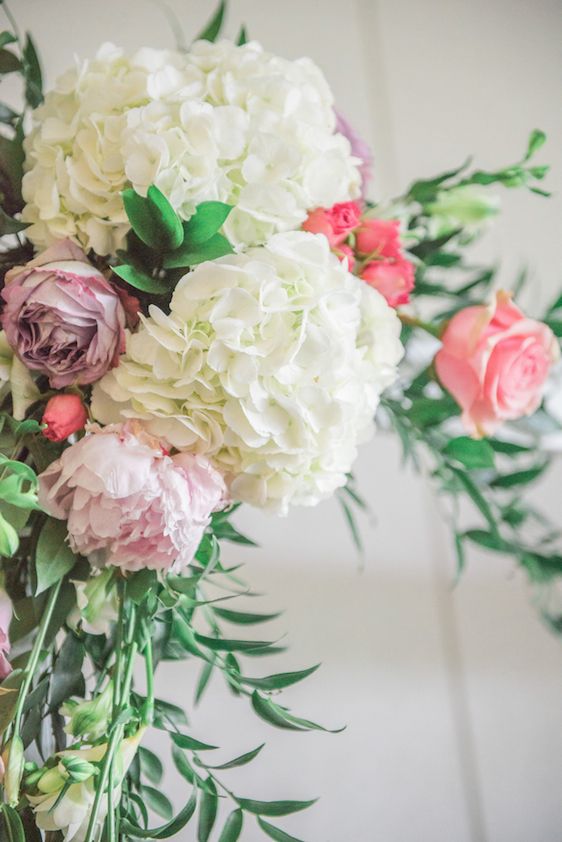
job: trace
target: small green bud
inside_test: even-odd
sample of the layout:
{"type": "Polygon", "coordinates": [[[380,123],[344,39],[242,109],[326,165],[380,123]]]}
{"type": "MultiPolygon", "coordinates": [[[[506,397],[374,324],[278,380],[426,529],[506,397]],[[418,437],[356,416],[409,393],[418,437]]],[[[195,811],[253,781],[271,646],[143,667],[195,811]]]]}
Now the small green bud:
{"type": "Polygon", "coordinates": [[[77,703],[73,700],[67,701],[60,709],[61,714],[70,720],[65,728],[66,732],[75,737],[85,738],[89,741],[95,741],[99,739],[106,733],[113,702],[113,684],[109,681],[102,693],[90,700],[77,703]]]}
{"type": "Polygon", "coordinates": [[[19,791],[24,769],[24,748],[22,740],[19,736],[14,736],[7,746],[5,754],[5,766],[4,787],[6,800],[10,806],[15,807],[19,800],[19,791]]]}
{"type": "Polygon", "coordinates": [[[45,771],[37,782],[37,787],[39,791],[45,794],[51,794],[60,790],[66,782],[66,777],[62,774],[58,767],[52,767],[45,771]]]}
{"type": "Polygon", "coordinates": [[[62,756],[60,762],[68,774],[69,778],[75,783],[81,783],[98,774],[98,768],[91,763],[76,756],[62,756]]]}

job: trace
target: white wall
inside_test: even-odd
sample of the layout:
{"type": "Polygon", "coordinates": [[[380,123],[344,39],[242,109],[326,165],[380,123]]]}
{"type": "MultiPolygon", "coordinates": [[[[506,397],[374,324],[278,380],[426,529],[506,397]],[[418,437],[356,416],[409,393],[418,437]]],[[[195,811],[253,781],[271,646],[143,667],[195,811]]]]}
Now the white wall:
{"type": "MultiPolygon", "coordinates": [[[[562,820],[560,785],[562,778],[562,647],[538,622],[522,577],[496,558],[475,554],[458,588],[452,589],[453,560],[440,515],[423,482],[400,469],[397,443],[380,434],[361,454],[357,472],[362,491],[370,501],[377,521],[363,524],[368,549],[362,573],[335,503],[330,502],[280,522],[247,510],[239,524],[262,543],[258,551],[228,550],[229,561],[249,561],[246,576],[255,588],[268,594],[263,606],[288,610],[271,628],[273,634],[289,633],[290,652],[268,664],[249,662],[249,668],[291,669],[323,661],[322,671],[284,696],[296,711],[348,730],[337,736],[275,732],[263,725],[215,681],[203,706],[192,717],[194,735],[223,745],[220,757],[227,759],[268,739],[262,760],[229,774],[238,793],[260,798],[324,796],[312,810],[280,823],[312,842],[558,842],[562,820]]],[[[348,0],[232,0],[231,34],[241,19],[269,49],[291,56],[311,54],[326,71],[340,106],[375,145],[377,189],[394,194],[413,178],[443,170],[473,151],[481,165],[492,166],[518,160],[531,127],[545,128],[552,140],[542,157],[555,165],[551,186],[561,189],[562,114],[559,107],[560,7],[554,0],[348,0]]],[[[31,28],[44,54],[50,80],[71,61],[73,53],[89,55],[103,39],[129,46],[170,44],[170,35],[160,10],[147,0],[20,0],[14,5],[22,26],[31,28]]],[[[534,307],[550,298],[561,279],[559,256],[561,198],[545,201],[525,194],[503,193],[505,216],[483,245],[481,253],[505,260],[507,282],[524,262],[536,270],[529,300],[534,307]]],[[[192,668],[167,665],[159,676],[162,696],[190,706],[193,692],[192,668]]],[[[190,33],[195,32],[212,5],[194,0],[167,0],[190,33]]],[[[560,498],[560,466],[555,468],[542,495],[552,503],[560,498]]],[[[166,788],[180,803],[181,783],[170,774],[166,788]]],[[[263,838],[254,826],[243,832],[245,842],[263,838]]],[[[195,838],[188,829],[177,838],[186,842],[195,838]]]]}

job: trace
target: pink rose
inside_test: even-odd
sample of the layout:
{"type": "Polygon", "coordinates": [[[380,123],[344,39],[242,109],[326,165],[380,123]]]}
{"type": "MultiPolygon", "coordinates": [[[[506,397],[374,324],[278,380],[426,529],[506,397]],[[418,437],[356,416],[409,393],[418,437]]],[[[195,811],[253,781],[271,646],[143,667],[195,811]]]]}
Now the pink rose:
{"type": "Polygon", "coordinates": [[[499,291],[491,305],[472,306],[461,311],[452,318],[442,338],[443,344],[435,359],[436,370],[441,383],[453,396],[463,411],[462,419],[468,431],[475,436],[490,435],[503,421],[516,419],[533,413],[540,405],[544,385],[551,365],[559,356],[558,342],[549,327],[538,321],[527,318],[511,300],[509,292],[499,291]]]}
{"type": "Polygon", "coordinates": [[[402,257],[400,237],[400,223],[396,220],[373,219],[369,218],[363,220],[355,235],[357,252],[363,255],[370,255],[382,258],[398,259],[402,257]]]}
{"type": "Polygon", "coordinates": [[[408,303],[411,292],[415,284],[415,275],[413,266],[407,259],[401,258],[397,260],[382,259],[368,263],[361,274],[361,278],[382,294],[391,307],[396,307],[408,303]]]}
{"type": "Polygon", "coordinates": [[[361,208],[357,202],[345,202],[336,204],[331,209],[318,208],[310,212],[302,226],[303,230],[313,233],[323,233],[327,238],[331,247],[340,245],[358,225],[361,217],[361,208]]]}
{"type": "Polygon", "coordinates": [[[29,368],[47,374],[52,387],[58,389],[74,384],[88,384],[100,379],[107,370],[116,365],[125,344],[125,314],[119,296],[103,275],[89,263],[83,251],[66,239],[55,244],[24,267],[17,267],[7,272],[5,288],[1,292],[5,302],[2,322],[8,341],[22,362],[29,368]]]}
{"type": "Polygon", "coordinates": [[[80,397],[74,394],[61,394],[53,397],[48,401],[41,422],[47,426],[43,431],[43,435],[51,441],[59,442],[65,440],[73,433],[83,429],[88,419],[87,411],[80,397]]]}
{"type": "Polygon", "coordinates": [[[8,634],[12,615],[12,604],[10,599],[5,591],[0,588],[0,681],[3,681],[12,671],[11,665],[6,657],[10,650],[10,643],[8,634]]]}
{"type": "Polygon", "coordinates": [[[85,437],[69,448],[39,476],[39,504],[53,517],[67,520],[70,545],[74,551],[88,557],[94,566],[114,566],[130,571],[146,568],[162,570],[181,569],[191,562],[210,519],[211,513],[225,505],[226,491],[222,477],[203,456],[183,453],[171,457],[160,442],[149,435],[137,421],[102,428],[92,425],[85,437]]]}

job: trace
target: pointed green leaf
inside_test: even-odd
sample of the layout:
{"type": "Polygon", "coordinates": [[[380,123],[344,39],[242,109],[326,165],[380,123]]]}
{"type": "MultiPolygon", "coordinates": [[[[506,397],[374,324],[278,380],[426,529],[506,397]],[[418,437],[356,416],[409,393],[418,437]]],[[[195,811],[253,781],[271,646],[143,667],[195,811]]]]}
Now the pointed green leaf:
{"type": "Polygon", "coordinates": [[[218,805],[218,797],[213,779],[209,777],[206,782],[208,789],[203,791],[200,805],[197,842],[206,842],[209,838],[216,820],[218,805]]]}
{"type": "Polygon", "coordinates": [[[243,827],[243,814],[241,810],[237,809],[230,814],[226,822],[219,838],[218,842],[237,842],[243,827]]]}
{"type": "Polygon", "coordinates": [[[261,818],[258,818],[258,823],[260,827],[269,837],[277,842],[303,842],[267,822],[261,818]]]}
{"type": "Polygon", "coordinates": [[[196,247],[192,247],[189,243],[185,243],[178,249],[165,256],[163,263],[165,269],[185,268],[197,265],[206,261],[212,261],[229,254],[233,253],[232,247],[228,240],[221,234],[217,233],[205,242],[196,247]]]}
{"type": "Polygon", "coordinates": [[[222,29],[226,8],[226,0],[221,0],[216,11],[211,19],[195,40],[206,40],[212,42],[216,41],[222,29]]]}
{"type": "Polygon", "coordinates": [[[143,243],[158,252],[165,252],[175,250],[183,241],[183,228],[180,220],[175,211],[165,196],[155,185],[150,185],[145,198],[131,188],[124,190],[122,196],[125,210],[135,233],[143,243]]]}
{"type": "Polygon", "coordinates": [[[160,827],[146,830],[134,825],[127,820],[123,820],[122,825],[124,831],[133,838],[138,839],[157,840],[170,838],[175,835],[186,826],[194,814],[196,807],[197,790],[194,789],[191,797],[182,810],[168,823],[160,827]]]}
{"type": "Polygon", "coordinates": [[[271,642],[263,641],[240,640],[216,638],[211,638],[196,632],[194,634],[196,641],[214,651],[225,651],[229,652],[253,650],[260,650],[273,645],[271,642]]]}
{"type": "Polygon", "coordinates": [[[170,291],[170,283],[164,280],[156,279],[132,265],[125,264],[112,267],[112,271],[131,286],[144,292],[160,295],[170,291]]]}
{"type": "Polygon", "coordinates": [[[149,809],[163,818],[168,821],[170,821],[173,815],[173,808],[168,798],[160,791],[150,786],[141,786],[141,794],[149,809]]]}
{"type": "Polygon", "coordinates": [[[237,46],[241,46],[245,45],[248,41],[248,35],[247,30],[245,25],[242,25],[239,31],[236,41],[237,46]]]}
{"type": "Polygon", "coordinates": [[[285,688],[297,683],[305,679],[312,674],[319,668],[320,664],[303,670],[270,675],[262,678],[250,678],[243,676],[239,676],[240,682],[255,688],[267,691],[277,690],[285,688]]]}
{"type": "Polygon", "coordinates": [[[172,740],[177,747],[194,751],[209,750],[217,749],[218,747],[213,745],[207,744],[186,735],[178,733],[172,733],[171,736],[172,740]]]}
{"type": "Polygon", "coordinates": [[[258,624],[276,619],[281,616],[281,612],[266,614],[243,612],[214,607],[213,610],[216,615],[222,619],[235,624],[247,625],[258,624]]]}
{"type": "Polygon", "coordinates": [[[492,468],[494,465],[494,453],[490,444],[484,439],[477,440],[466,436],[460,436],[449,441],[443,450],[446,455],[465,465],[468,469],[475,469],[492,468]]]}
{"type": "Polygon", "coordinates": [[[530,159],[535,153],[539,149],[543,146],[547,139],[546,135],[542,130],[534,129],[529,138],[527,149],[524,159],[526,161],[530,159]]]}
{"type": "Polygon", "coordinates": [[[158,756],[148,749],[142,746],[139,749],[139,758],[141,771],[146,779],[152,784],[157,785],[160,783],[163,775],[163,766],[158,756]]]}
{"type": "Polygon", "coordinates": [[[252,695],[252,706],[257,714],[266,722],[282,729],[301,731],[318,730],[333,733],[339,733],[343,728],[331,730],[324,727],[312,721],[294,716],[285,708],[277,704],[270,699],[260,695],[256,690],[252,695]]]}
{"type": "Polygon", "coordinates": [[[27,103],[34,109],[43,102],[43,82],[41,66],[37,51],[34,43],[30,34],[26,32],[26,38],[23,50],[23,62],[25,82],[25,94],[27,103]]]}
{"type": "Polygon", "coordinates": [[[530,483],[540,477],[547,467],[549,462],[544,462],[529,469],[515,472],[500,476],[493,480],[491,485],[496,488],[509,488],[530,483]]]}
{"type": "Polygon", "coordinates": [[[20,817],[15,809],[4,803],[0,807],[3,826],[4,830],[0,837],[8,842],[26,842],[23,825],[20,817]]]}
{"type": "Polygon", "coordinates": [[[211,239],[219,230],[226,220],[233,206],[219,201],[207,201],[199,204],[194,214],[188,221],[183,224],[184,239],[191,251],[195,251],[197,247],[211,239]]]}
{"type": "Polygon", "coordinates": [[[207,766],[207,768],[215,770],[226,770],[248,764],[254,759],[255,759],[264,747],[266,743],[263,743],[253,750],[237,757],[231,761],[215,766],[207,766]]]}
{"type": "Polygon", "coordinates": [[[68,536],[66,522],[49,518],[44,524],[39,536],[35,553],[35,568],[37,583],[35,594],[39,594],[46,590],[65,576],[75,565],[77,558],[68,545],[68,536]]]}
{"type": "Polygon", "coordinates": [[[278,801],[259,801],[252,799],[236,798],[237,802],[243,810],[259,816],[264,816],[277,817],[292,814],[306,809],[316,803],[317,799],[305,801],[284,800],[278,801]]]}
{"type": "Polygon", "coordinates": [[[17,56],[9,50],[5,49],[0,49],[0,74],[2,75],[20,71],[21,69],[21,63],[17,56]]]}
{"type": "Polygon", "coordinates": [[[11,557],[17,551],[19,544],[19,537],[15,528],[8,522],[4,516],[0,512],[0,556],[11,557]]]}

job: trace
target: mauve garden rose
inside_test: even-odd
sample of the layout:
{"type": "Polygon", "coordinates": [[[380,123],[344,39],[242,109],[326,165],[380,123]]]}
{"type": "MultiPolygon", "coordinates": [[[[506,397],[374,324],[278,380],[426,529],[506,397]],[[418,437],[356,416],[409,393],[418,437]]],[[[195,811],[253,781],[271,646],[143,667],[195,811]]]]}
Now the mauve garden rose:
{"type": "Polygon", "coordinates": [[[46,512],[55,518],[66,519],[70,545],[74,551],[87,557],[95,567],[114,566],[131,571],[146,568],[160,570],[181,569],[192,561],[212,512],[225,506],[226,490],[222,477],[204,456],[186,453],[170,456],[159,440],[149,435],[137,421],[101,428],[93,424],[85,437],[71,446],[39,476],[39,502],[46,512]]]}
{"type": "Polygon", "coordinates": [[[558,342],[551,329],[545,324],[527,317],[511,300],[510,294],[500,290],[491,304],[467,307],[456,314],[449,323],[442,338],[442,346],[435,358],[435,367],[441,383],[453,396],[462,410],[462,419],[468,431],[476,437],[492,434],[503,421],[514,420],[533,413],[540,404],[546,379],[552,364],[560,355],[558,342]]]}
{"type": "Polygon", "coordinates": [[[117,363],[119,355],[125,348],[125,312],[119,296],[103,275],[89,263],[83,251],[69,240],[58,242],[23,267],[16,267],[8,272],[2,295],[5,302],[2,322],[8,341],[22,362],[30,369],[46,374],[52,387],[58,389],[74,384],[86,384],[95,382],[117,363]]]}
{"type": "Polygon", "coordinates": [[[342,114],[336,111],[336,131],[346,137],[350,143],[352,155],[360,160],[359,172],[361,177],[361,191],[362,197],[366,195],[368,185],[372,177],[373,156],[369,146],[357,133],[351,124],[344,118],[342,114]]]}

